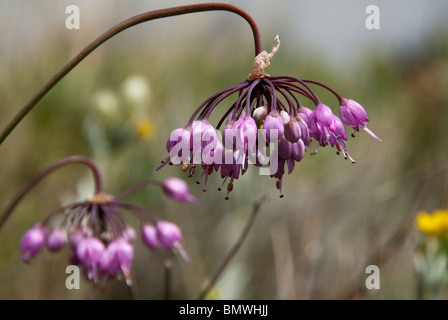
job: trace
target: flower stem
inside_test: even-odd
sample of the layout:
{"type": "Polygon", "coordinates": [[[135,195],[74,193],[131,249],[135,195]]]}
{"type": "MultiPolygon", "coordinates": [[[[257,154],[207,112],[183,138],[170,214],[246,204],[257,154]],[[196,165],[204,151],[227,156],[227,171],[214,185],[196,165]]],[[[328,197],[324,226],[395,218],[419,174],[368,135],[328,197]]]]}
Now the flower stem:
{"type": "Polygon", "coordinates": [[[304,82],[312,83],[320,86],[328,90],[336,96],[341,103],[343,98],[337,91],[336,91],[330,87],[318,81],[313,80],[309,79],[300,79],[304,82]]]}
{"type": "Polygon", "coordinates": [[[249,233],[250,229],[253,224],[261,206],[265,199],[265,195],[257,201],[254,204],[252,212],[239,238],[220,265],[212,279],[208,282],[206,286],[199,295],[198,300],[203,300],[216,283],[218,279],[224,270],[228,265],[239,249],[249,233]]]}
{"type": "Polygon", "coordinates": [[[164,262],[164,278],[165,286],[164,299],[167,300],[171,300],[172,290],[172,261],[169,259],[164,262]]]}
{"type": "Polygon", "coordinates": [[[83,156],[74,155],[60,160],[52,164],[42,171],[37,175],[17,194],[0,215],[0,230],[7,219],[10,215],[13,210],[23,197],[41,180],[49,174],[55,170],[61,167],[71,163],[81,163],[87,165],[92,172],[94,177],[95,189],[95,194],[96,194],[102,191],[102,187],[101,178],[98,169],[94,163],[88,158],[83,156]]]}
{"type": "Polygon", "coordinates": [[[46,93],[52,89],[61,79],[86,57],[103,43],[117,34],[129,28],[144,22],[157,19],[192,13],[210,11],[228,11],[239,15],[245,19],[250,25],[254,37],[255,47],[255,56],[261,52],[261,42],[258,28],[254,20],[243,10],[229,4],[221,3],[205,3],[201,4],[195,4],[175,7],[152,11],[137,15],[121,22],[108,30],[97,38],[80,52],[61,69],[33,96],[19,111],[0,133],[0,146],[18,124],[46,93]]]}
{"type": "Polygon", "coordinates": [[[145,186],[152,185],[157,185],[161,186],[163,185],[163,181],[156,180],[152,179],[148,179],[140,182],[130,187],[115,197],[115,200],[120,200],[124,198],[138,189],[145,186]]]}

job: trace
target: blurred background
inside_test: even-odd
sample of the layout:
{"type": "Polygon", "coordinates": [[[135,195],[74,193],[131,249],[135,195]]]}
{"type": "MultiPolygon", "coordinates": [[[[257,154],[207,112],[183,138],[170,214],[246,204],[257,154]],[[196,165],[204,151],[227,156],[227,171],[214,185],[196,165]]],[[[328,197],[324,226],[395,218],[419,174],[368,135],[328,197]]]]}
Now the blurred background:
{"type": "MultiPolygon", "coordinates": [[[[172,297],[176,299],[195,299],[206,281],[215,271],[241,233],[254,205],[265,194],[266,198],[243,246],[227,268],[209,297],[213,299],[418,299],[421,284],[414,265],[415,255],[426,239],[414,224],[416,212],[448,207],[448,22],[448,2],[442,0],[418,1],[302,0],[298,1],[236,0],[226,2],[240,7],[252,16],[259,26],[263,48],[270,52],[275,35],[279,34],[281,46],[266,72],[272,75],[287,75],[318,80],[362,104],[371,118],[367,126],[383,140],[379,142],[362,132],[347,141],[350,154],[358,161],[354,165],[335,155],[335,149],[323,148],[316,156],[305,155],[292,174],[283,179],[284,199],[279,199],[274,180],[252,168],[236,182],[229,201],[224,201],[225,193],[217,191],[222,179],[211,175],[207,193],[177,167],[167,167],[156,173],[160,160],[167,156],[165,145],[171,131],[185,124],[196,107],[211,94],[244,80],[251,71],[254,51],[252,34],[246,22],[236,15],[226,12],[199,13],[149,22],[124,31],[92,53],[43,98],[0,147],[0,206],[1,210],[30,179],[49,164],[69,155],[80,154],[90,157],[100,165],[106,190],[113,195],[144,179],[174,176],[185,178],[202,205],[172,203],[155,187],[147,187],[130,196],[127,200],[179,225],[184,235],[184,246],[191,258],[190,264],[161,251],[149,252],[138,240],[132,273],[137,299],[164,299],[164,262],[172,261],[172,297]],[[367,265],[377,265],[380,270],[380,290],[366,290],[367,265]],[[375,4],[380,9],[380,30],[366,29],[367,5],[375,4]]],[[[117,0],[77,1],[0,1],[0,128],[4,127],[36,91],[84,47],[116,23],[142,12],[203,1],[117,0]],[[80,8],[80,30],[67,30],[65,8],[74,3],[80,8]]],[[[67,201],[87,192],[92,185],[91,176],[83,166],[71,165],[57,171],[39,184],[19,205],[0,232],[0,299],[107,299],[128,298],[124,281],[110,281],[102,294],[83,280],[80,290],[67,290],[65,285],[68,249],[53,255],[45,250],[28,265],[20,261],[19,240],[30,227],[67,201]]],[[[337,100],[317,90],[323,101],[337,112],[337,100]]],[[[443,290],[437,298],[448,297],[443,290]]]]}

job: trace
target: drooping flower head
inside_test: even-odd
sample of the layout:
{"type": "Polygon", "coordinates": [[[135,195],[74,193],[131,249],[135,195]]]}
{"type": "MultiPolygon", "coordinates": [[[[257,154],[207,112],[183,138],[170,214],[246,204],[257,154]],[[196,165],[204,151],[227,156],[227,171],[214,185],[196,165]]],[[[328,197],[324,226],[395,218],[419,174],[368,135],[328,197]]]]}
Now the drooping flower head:
{"type": "Polygon", "coordinates": [[[262,51],[255,59],[253,69],[247,80],[220,91],[207,98],[195,111],[186,125],[173,131],[167,143],[167,149],[170,154],[156,171],[168,164],[179,165],[191,178],[199,165],[204,170],[201,177],[205,176],[205,185],[209,175],[216,171],[220,171],[225,184],[228,180],[226,200],[233,189],[233,182],[246,172],[250,163],[260,166],[268,166],[271,177],[275,178],[277,187],[280,191],[286,165],[290,174],[294,169],[295,163],[301,161],[307,149],[311,149],[311,154],[316,154],[319,148],[329,145],[337,148],[337,153],[354,162],[346,147],[347,136],[344,125],[351,127],[357,132],[360,127],[376,139],[381,140],[365,126],[369,119],[364,108],[353,100],[344,98],[332,88],[317,81],[286,76],[271,76],[263,72],[279,47],[280,42],[276,36],[272,52],[262,51]],[[322,102],[311,86],[316,85],[325,89],[335,95],[339,102],[339,110],[340,118],[335,115],[330,107],[322,102]],[[209,122],[210,115],[217,110],[217,106],[227,100],[231,100],[227,110],[214,128],[209,122]],[[302,100],[314,107],[310,109],[303,104],[302,100]],[[272,153],[268,156],[265,151],[266,146],[272,153]],[[312,148],[312,141],[316,141],[316,147],[312,148]]]}
{"type": "Polygon", "coordinates": [[[183,258],[188,261],[188,256],[181,245],[183,239],[180,228],[175,224],[169,221],[161,220],[145,209],[123,202],[123,198],[142,186],[152,184],[160,186],[167,197],[178,202],[194,202],[198,205],[198,200],[189,192],[187,184],[178,178],[168,178],[162,181],[154,180],[145,180],[131,187],[116,197],[102,191],[99,173],[94,165],[89,159],[79,156],[74,156],[59,161],[42,172],[46,173],[38,175],[38,180],[33,179],[31,184],[24,189],[27,190],[46,174],[58,167],[71,162],[81,162],[88,165],[94,173],[96,185],[96,191],[91,197],[81,202],[75,202],[60,208],[49,215],[42,221],[37,223],[24,234],[20,243],[20,248],[23,253],[22,260],[28,261],[40,253],[45,246],[50,252],[56,252],[68,245],[71,252],[70,257],[70,262],[82,267],[87,279],[95,284],[103,283],[109,278],[125,278],[128,285],[131,285],[131,272],[136,234],[135,228],[126,222],[125,212],[135,215],[141,223],[141,230],[142,242],[152,250],[161,249],[180,253],[183,258]]]}

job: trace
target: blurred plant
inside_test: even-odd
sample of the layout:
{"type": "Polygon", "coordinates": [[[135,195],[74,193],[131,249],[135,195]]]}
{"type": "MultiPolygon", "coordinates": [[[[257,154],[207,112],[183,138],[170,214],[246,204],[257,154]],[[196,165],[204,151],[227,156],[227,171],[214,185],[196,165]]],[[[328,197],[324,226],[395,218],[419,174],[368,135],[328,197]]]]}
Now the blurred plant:
{"type": "Polygon", "coordinates": [[[156,130],[156,126],[149,116],[150,87],[148,82],[143,76],[133,75],[124,80],[122,85],[122,89],[118,94],[116,90],[104,89],[95,93],[92,98],[92,108],[90,108],[84,119],[84,134],[95,155],[96,160],[100,159],[104,160],[111,156],[111,150],[125,146],[137,140],[151,141],[154,138],[156,130]]]}
{"type": "Polygon", "coordinates": [[[144,186],[152,184],[160,186],[167,197],[178,202],[194,202],[198,204],[198,200],[190,194],[186,183],[182,180],[175,178],[169,178],[163,181],[151,180],[145,180],[133,186],[116,196],[106,193],[102,187],[100,174],[95,164],[88,158],[81,156],[72,156],[55,162],[33,178],[18,194],[10,203],[0,217],[0,229],[18,203],[36,184],[55,170],[63,166],[73,163],[80,163],[86,165],[93,173],[95,185],[95,191],[89,198],[68,204],[52,212],[42,221],[37,223],[23,235],[20,244],[20,248],[23,253],[22,260],[28,261],[39,253],[45,245],[50,252],[57,252],[68,243],[71,250],[70,262],[83,267],[88,280],[97,285],[102,279],[124,276],[128,285],[131,285],[131,267],[134,254],[133,242],[136,236],[134,228],[129,225],[123,215],[124,212],[131,213],[140,221],[142,240],[145,245],[151,249],[163,248],[170,251],[177,250],[185,260],[189,260],[180,243],[182,239],[181,229],[172,222],[160,220],[147,210],[121,201],[124,197],[144,186]]]}
{"type": "Polygon", "coordinates": [[[417,250],[414,255],[414,263],[416,270],[418,279],[417,296],[420,299],[435,299],[439,298],[448,281],[448,210],[436,210],[431,214],[422,211],[418,213],[415,220],[417,229],[420,230],[423,236],[417,250]]]}

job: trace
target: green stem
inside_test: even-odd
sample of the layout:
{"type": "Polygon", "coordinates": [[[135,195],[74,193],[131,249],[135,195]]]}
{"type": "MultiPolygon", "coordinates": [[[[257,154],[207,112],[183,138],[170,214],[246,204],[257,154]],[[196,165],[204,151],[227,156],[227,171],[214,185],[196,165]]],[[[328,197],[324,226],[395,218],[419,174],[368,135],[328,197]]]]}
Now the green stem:
{"type": "Polygon", "coordinates": [[[21,199],[42,179],[55,170],[70,163],[81,163],[87,165],[92,172],[94,177],[95,190],[95,194],[96,194],[102,191],[102,187],[101,178],[98,169],[94,163],[88,158],[83,156],[74,155],[60,160],[52,164],[42,171],[31,180],[28,183],[12,200],[0,215],[0,230],[5,222],[21,199]]]}
{"type": "Polygon", "coordinates": [[[93,51],[103,43],[117,34],[129,28],[144,22],[157,19],[192,13],[210,11],[228,11],[239,15],[245,19],[249,24],[253,33],[255,45],[255,56],[261,52],[261,45],[258,27],[252,18],[244,11],[232,5],[223,3],[203,3],[169,8],[147,12],[130,18],[119,23],[101,35],[86,47],[71,60],[61,69],[26,103],[6,126],[0,134],[0,146],[18,124],[46,93],[52,89],[61,79],[93,51]]]}
{"type": "Polygon", "coordinates": [[[212,278],[207,284],[206,286],[198,296],[198,300],[202,300],[206,298],[207,295],[210,291],[215,285],[218,279],[234,257],[246,238],[253,224],[262,204],[266,197],[262,196],[259,200],[254,203],[253,209],[251,214],[239,238],[222,262],[221,264],[212,278]]]}

